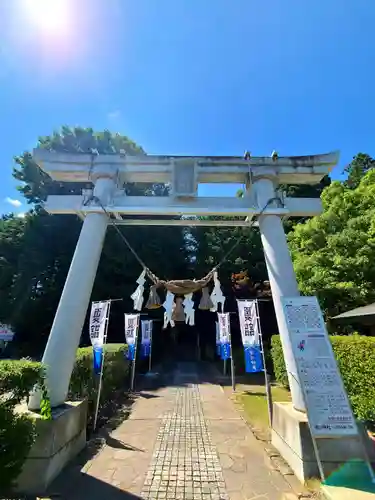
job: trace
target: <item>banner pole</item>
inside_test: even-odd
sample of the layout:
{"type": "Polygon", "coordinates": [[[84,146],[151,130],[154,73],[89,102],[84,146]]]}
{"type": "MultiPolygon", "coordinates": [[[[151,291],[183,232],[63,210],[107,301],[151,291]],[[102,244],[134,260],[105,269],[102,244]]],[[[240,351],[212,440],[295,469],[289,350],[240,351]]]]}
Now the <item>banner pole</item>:
{"type": "MultiPolygon", "coordinates": [[[[153,335],[152,330],[151,328],[150,337],[150,345],[149,362],[149,372],[151,372],[152,362],[152,337],[153,335]]],[[[153,326],[153,323],[150,324],[153,326]]]]}
{"type": "Polygon", "coordinates": [[[200,334],[198,330],[197,333],[197,349],[198,361],[202,360],[201,359],[201,355],[200,342],[200,334]]]}
{"type": "Polygon", "coordinates": [[[236,391],[235,374],[235,366],[234,362],[232,345],[231,334],[231,330],[229,333],[230,348],[230,352],[231,356],[230,357],[231,369],[231,373],[232,389],[234,393],[236,391]]]}
{"type": "Polygon", "coordinates": [[[134,391],[135,371],[136,362],[137,350],[138,338],[139,320],[139,316],[138,318],[136,332],[135,338],[135,342],[134,347],[135,347],[134,352],[134,360],[132,361],[131,380],[131,384],[130,388],[132,392],[134,391]]]}
{"type": "Polygon", "coordinates": [[[262,353],[263,367],[264,374],[265,378],[265,385],[267,402],[268,412],[270,427],[272,427],[273,417],[273,405],[271,388],[270,381],[270,376],[267,372],[266,362],[264,348],[262,333],[260,322],[260,317],[259,313],[258,302],[255,298],[256,316],[257,324],[259,333],[261,353],[262,353]]]}
{"type": "Polygon", "coordinates": [[[105,352],[105,348],[107,340],[107,334],[109,321],[109,317],[111,304],[111,300],[110,299],[108,304],[106,318],[105,329],[103,341],[103,350],[101,364],[101,368],[99,378],[97,396],[96,406],[95,411],[93,427],[93,431],[97,430],[96,429],[98,415],[100,400],[102,385],[103,372],[104,366],[105,352]]]}

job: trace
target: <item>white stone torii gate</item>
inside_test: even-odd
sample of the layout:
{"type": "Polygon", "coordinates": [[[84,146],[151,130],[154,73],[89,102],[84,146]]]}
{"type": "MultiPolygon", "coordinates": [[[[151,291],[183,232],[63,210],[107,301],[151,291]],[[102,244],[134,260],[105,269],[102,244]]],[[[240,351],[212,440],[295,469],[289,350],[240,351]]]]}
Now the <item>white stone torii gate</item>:
{"type": "MultiPolygon", "coordinates": [[[[254,217],[258,217],[257,223],[260,231],[279,330],[288,372],[294,408],[298,410],[305,410],[291,349],[289,335],[284,318],[280,298],[298,296],[299,292],[282,222],[285,217],[310,217],[321,213],[321,199],[283,197],[277,190],[279,184],[317,184],[338,162],[338,153],[309,156],[287,157],[255,157],[248,159],[241,157],[189,157],[148,155],[133,157],[118,154],[102,155],[53,153],[42,149],[34,149],[34,159],[53,180],[65,182],[86,182],[94,184],[93,190],[83,190],[82,195],[49,195],[44,207],[50,214],[76,214],[84,220],[82,228],[54,320],[42,361],[47,365],[47,380],[52,408],[65,403],[74,362],[109,221],[99,203],[91,202],[85,205],[91,194],[99,199],[117,225],[194,225],[247,226],[254,217]],[[197,192],[198,183],[246,183],[246,192],[244,198],[214,197],[198,197],[197,192]],[[126,196],[122,187],[124,183],[171,183],[172,189],[169,197],[126,196]],[[212,221],[195,219],[169,220],[156,218],[157,216],[217,216],[236,217],[236,220],[212,221]],[[274,201],[259,215],[269,201],[277,196],[282,198],[283,206],[274,201]],[[152,216],[156,219],[136,219],[140,215],[152,216]]],[[[30,397],[29,409],[39,409],[40,395],[36,393],[30,397]]]]}

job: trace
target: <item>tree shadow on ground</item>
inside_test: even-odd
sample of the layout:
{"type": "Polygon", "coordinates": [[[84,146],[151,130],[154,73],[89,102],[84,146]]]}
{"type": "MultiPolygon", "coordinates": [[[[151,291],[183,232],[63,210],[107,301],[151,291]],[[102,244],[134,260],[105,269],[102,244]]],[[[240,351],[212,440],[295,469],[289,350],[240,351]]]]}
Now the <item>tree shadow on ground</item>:
{"type": "Polygon", "coordinates": [[[105,429],[101,434],[102,435],[106,445],[110,447],[115,449],[119,449],[131,451],[144,452],[144,450],[138,448],[127,444],[120,440],[113,437],[108,430],[105,429]]]}
{"type": "MultiPolygon", "coordinates": [[[[71,469],[69,475],[64,474],[64,482],[58,480],[50,487],[46,497],[41,497],[53,500],[81,500],[85,499],[96,500],[135,500],[143,498],[130,492],[129,492],[107,482],[98,479],[92,476],[85,474],[80,471],[71,469]]],[[[36,500],[36,497],[30,497],[30,499],[36,500]]]]}
{"type": "MultiPolygon", "coordinates": [[[[167,387],[174,386],[179,387],[188,386],[199,381],[200,384],[218,384],[224,387],[228,387],[232,385],[230,373],[230,367],[228,364],[228,375],[224,375],[220,372],[221,367],[218,363],[207,361],[175,361],[167,359],[154,368],[154,376],[143,375],[137,379],[137,386],[142,391],[155,391],[167,387]]],[[[242,384],[252,386],[265,386],[264,373],[258,374],[243,374],[234,376],[236,384],[242,384]]],[[[144,397],[142,392],[140,392],[139,396],[144,397]]],[[[152,393],[152,397],[156,396],[152,393]]]]}
{"type": "Polygon", "coordinates": [[[265,397],[266,396],[266,392],[252,391],[241,391],[242,394],[247,395],[254,396],[258,396],[265,397]]]}

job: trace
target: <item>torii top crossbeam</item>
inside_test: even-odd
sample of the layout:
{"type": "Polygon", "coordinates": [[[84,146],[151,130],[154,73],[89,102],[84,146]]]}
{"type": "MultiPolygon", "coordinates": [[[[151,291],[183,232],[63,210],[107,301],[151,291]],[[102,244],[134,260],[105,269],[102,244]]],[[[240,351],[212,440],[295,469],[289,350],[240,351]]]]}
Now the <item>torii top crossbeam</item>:
{"type": "Polygon", "coordinates": [[[197,182],[202,183],[245,183],[250,169],[254,170],[268,168],[276,169],[281,183],[288,184],[314,184],[318,182],[338,163],[338,151],[319,155],[276,157],[276,160],[271,157],[253,157],[247,160],[238,156],[206,156],[150,155],[130,156],[117,154],[109,155],[101,155],[57,153],[43,149],[35,148],[33,154],[35,161],[55,180],[70,182],[89,182],[91,170],[95,167],[109,164],[118,169],[120,181],[125,182],[143,182],[147,183],[170,182],[174,163],[179,160],[185,160],[195,166],[197,171],[197,182]]]}
{"type": "MultiPolygon", "coordinates": [[[[34,159],[53,180],[65,182],[92,182],[101,177],[115,178],[117,187],[107,205],[106,209],[118,224],[151,224],[174,225],[180,224],[199,225],[207,223],[196,217],[213,215],[229,217],[226,221],[215,221],[211,225],[244,225],[254,216],[258,214],[261,208],[256,199],[256,193],[252,186],[256,179],[273,176],[276,189],[278,184],[317,184],[339,160],[336,152],[320,155],[277,157],[255,157],[248,159],[235,156],[176,156],[152,155],[128,156],[119,154],[105,155],[57,153],[42,149],[34,149],[34,159]],[[239,183],[246,184],[249,195],[241,199],[224,197],[199,197],[197,191],[197,186],[202,183],[239,183]],[[126,183],[170,183],[172,187],[170,197],[151,197],[125,196],[122,186],[126,183]],[[190,220],[137,219],[136,216],[193,216],[190,220]],[[243,217],[243,220],[229,220],[230,217],[243,217]]],[[[85,205],[85,197],[88,193],[83,192],[82,196],[56,195],[49,196],[44,208],[51,213],[76,213],[83,219],[87,213],[98,211],[98,206],[94,204],[85,205]]],[[[284,207],[270,206],[267,212],[283,216],[312,216],[321,212],[321,204],[319,199],[301,199],[283,198],[284,207]]]]}

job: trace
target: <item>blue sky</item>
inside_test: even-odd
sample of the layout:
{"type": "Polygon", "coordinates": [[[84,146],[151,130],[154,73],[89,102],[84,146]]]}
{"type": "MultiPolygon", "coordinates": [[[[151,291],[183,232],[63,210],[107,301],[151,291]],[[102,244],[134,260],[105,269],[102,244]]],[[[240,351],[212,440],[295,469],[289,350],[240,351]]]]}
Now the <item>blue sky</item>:
{"type": "Polygon", "coordinates": [[[337,178],[340,170],[359,151],[375,155],[375,110],[374,87],[375,40],[374,36],[375,0],[231,0],[49,0],[54,10],[46,7],[46,0],[13,0],[0,2],[0,121],[2,142],[0,150],[0,213],[12,210],[22,212],[26,209],[15,188],[12,172],[13,156],[33,147],[39,135],[48,134],[63,124],[89,126],[99,130],[105,128],[128,135],[150,153],[184,154],[239,155],[247,148],[255,155],[269,155],[274,148],[282,155],[298,155],[341,150],[340,167],[332,175],[337,178]],[[62,1],[68,9],[60,12],[62,1]],[[45,2],[42,11],[36,4],[45,2]]]}

